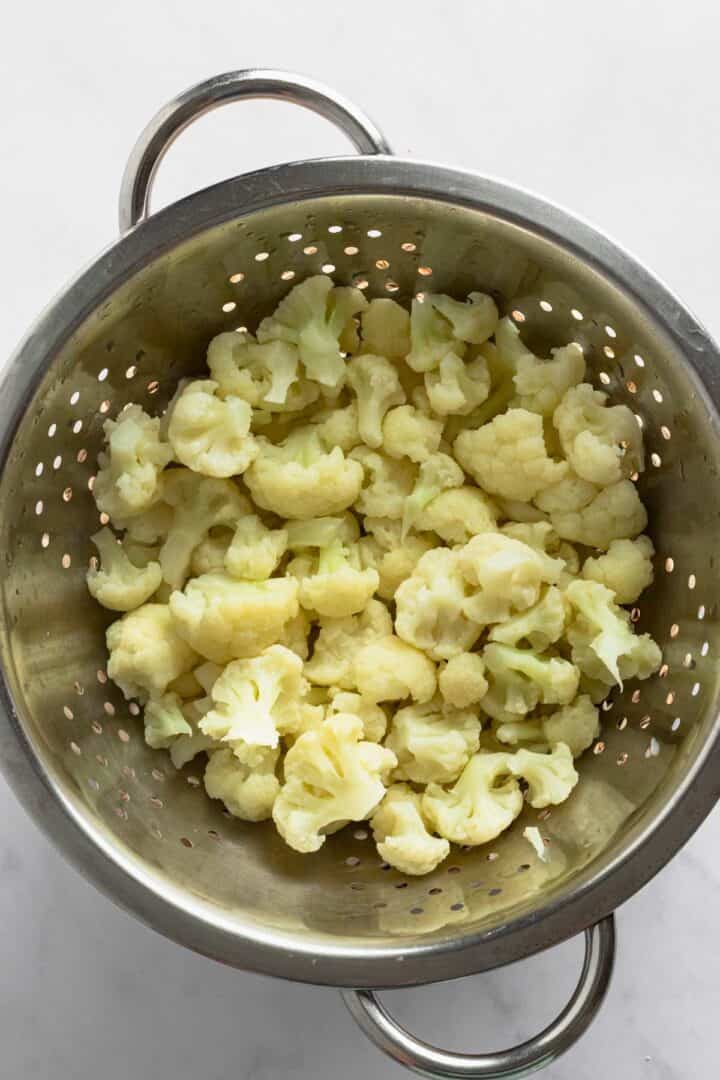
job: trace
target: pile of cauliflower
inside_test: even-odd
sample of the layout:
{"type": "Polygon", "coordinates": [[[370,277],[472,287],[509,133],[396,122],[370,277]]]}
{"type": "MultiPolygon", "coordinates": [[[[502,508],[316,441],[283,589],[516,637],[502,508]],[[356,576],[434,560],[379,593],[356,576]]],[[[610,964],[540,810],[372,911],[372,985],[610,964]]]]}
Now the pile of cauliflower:
{"type": "Polygon", "coordinates": [[[163,417],[151,417],[133,403],[105,424],[106,442],[93,488],[97,507],[110,523],[92,538],[99,553],[87,576],[89,591],[106,608],[125,613],[107,630],[108,674],[126,696],[143,704],[146,742],[167,750],[177,769],[204,753],[207,794],[246,822],[271,819],[286,843],[299,852],[317,852],[330,832],[369,819],[381,858],[406,874],[428,874],[448,855],[451,844],[484,845],[510,826],[526,804],[539,809],[563,802],[579,780],[574,762],[599,734],[598,703],[627,679],[646,679],[660,666],[661,653],[649,635],[635,635],[628,610],[652,580],[653,545],[643,533],[648,518],[633,481],[644,466],[641,430],[632,412],[586,383],[583,349],[573,341],[540,358],[527,349],[512,318],[501,318],[492,297],[472,292],[465,302],[432,293],[404,308],[316,275],[294,288],[253,334],[232,331],[213,338],[207,352],[208,377],[182,382],[163,417]]]}

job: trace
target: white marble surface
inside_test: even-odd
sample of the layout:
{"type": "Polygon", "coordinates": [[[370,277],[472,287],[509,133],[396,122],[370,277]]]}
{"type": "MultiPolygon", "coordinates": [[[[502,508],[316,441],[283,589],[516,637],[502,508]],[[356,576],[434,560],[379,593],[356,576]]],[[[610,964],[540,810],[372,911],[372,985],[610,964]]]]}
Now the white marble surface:
{"type": "MultiPolygon", "coordinates": [[[[191,82],[226,68],[264,64],[304,70],[338,87],[379,120],[397,151],[490,171],[558,200],[618,237],[686,298],[716,335],[720,334],[717,273],[720,209],[717,197],[720,12],[709,0],[678,3],[607,0],[601,5],[515,0],[513,4],[410,2],[232,4],[129,0],[110,6],[77,1],[69,4],[15,5],[3,18],[1,205],[3,209],[1,348],[6,355],[45,301],[114,234],[116,190],[128,148],[154,107],[191,82]]],[[[0,1072],[9,1078],[203,1080],[334,1080],[341,1069],[345,1080],[400,1077],[398,1067],[378,1060],[331,990],[296,987],[235,972],[183,951],[128,919],[66,867],[0,784],[0,1072]]],[[[710,1080],[720,1069],[715,1027],[720,1006],[718,897],[720,820],[717,811],[667,870],[619,913],[619,965],[608,1003],[587,1038],[546,1074],[557,1080],[589,1080],[608,1075],[621,1080],[710,1080]]],[[[476,980],[388,995],[394,1008],[430,1038],[465,1049],[493,1047],[529,1034],[565,999],[577,972],[580,945],[572,943],[548,955],[476,980]]],[[[278,160],[345,151],[343,140],[318,119],[260,103],[208,118],[171,152],[158,184],[158,198],[166,201],[221,176],[278,160]]]]}

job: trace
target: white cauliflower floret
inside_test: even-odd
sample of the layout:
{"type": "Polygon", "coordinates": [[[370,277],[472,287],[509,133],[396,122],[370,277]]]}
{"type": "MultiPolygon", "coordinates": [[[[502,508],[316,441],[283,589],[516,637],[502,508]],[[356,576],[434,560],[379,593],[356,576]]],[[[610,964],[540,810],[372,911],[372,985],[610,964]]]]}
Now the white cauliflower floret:
{"type": "Polygon", "coordinates": [[[233,537],[233,530],[221,526],[212,528],[207,536],[197,546],[193,551],[191,559],[189,576],[198,576],[202,574],[222,571],[225,566],[225,558],[228,548],[233,537]]]}
{"type": "Polygon", "coordinates": [[[549,522],[543,521],[535,522],[509,522],[503,525],[499,531],[503,534],[521,542],[541,553],[554,555],[557,551],[560,543],[559,538],[549,522]]]}
{"type": "Polygon", "coordinates": [[[438,312],[430,302],[413,299],[411,308],[410,327],[411,349],[406,358],[407,365],[416,372],[426,372],[436,369],[444,357],[452,353],[462,356],[466,349],[466,345],[455,337],[451,323],[438,312]]]}
{"type": "Polygon", "coordinates": [[[471,292],[465,301],[459,301],[443,294],[429,294],[425,300],[450,323],[454,337],[461,341],[473,344],[483,344],[494,332],[498,323],[498,311],[495,303],[489,295],[478,292],[471,292]]]}
{"type": "Polygon", "coordinates": [[[432,782],[444,784],[456,779],[472,755],[478,750],[481,722],[472,711],[462,711],[445,705],[440,698],[436,697],[427,703],[410,705],[400,709],[395,714],[385,744],[397,757],[398,765],[394,774],[395,778],[421,784],[432,782]]]}
{"type": "Polygon", "coordinates": [[[603,489],[583,508],[572,511],[558,511],[551,513],[551,522],[556,531],[562,538],[591,547],[607,550],[615,539],[631,539],[642,533],[647,524],[647,514],[634,484],[627,479],[603,489]]]}
{"type": "Polygon", "coordinates": [[[355,683],[361,695],[371,702],[396,701],[411,698],[420,702],[428,701],[435,693],[437,684],[434,664],[420,650],[391,634],[368,643],[356,653],[353,666],[355,683]]]}
{"type": "Polygon", "coordinates": [[[303,662],[295,653],[281,645],[272,645],[259,656],[232,661],[214,683],[210,695],[214,706],[201,719],[199,725],[201,731],[215,739],[230,744],[234,750],[236,744],[276,748],[280,735],[297,727],[299,706],[306,684],[302,674],[303,662]]]}
{"type": "Polygon", "coordinates": [[[316,400],[319,395],[319,388],[308,380],[301,378],[299,371],[299,355],[296,347],[281,341],[272,341],[266,344],[256,344],[251,335],[227,332],[216,336],[208,346],[207,361],[212,378],[218,385],[218,395],[222,397],[231,396],[243,399],[252,406],[268,412],[296,412],[316,400]]]}
{"type": "Polygon", "coordinates": [[[320,632],[316,641],[311,659],[305,663],[305,675],[314,683],[325,686],[334,686],[350,690],[356,689],[354,663],[357,653],[370,642],[383,638],[392,633],[392,619],[383,602],[372,599],[360,614],[343,618],[319,618],[320,632]]]}
{"type": "Polygon", "coordinates": [[[402,534],[404,538],[417,521],[422,512],[441,492],[463,486],[464,476],[462,470],[448,454],[437,452],[432,454],[420,464],[418,476],[412,491],[405,501],[402,519],[402,534]]]}
{"type": "Polygon", "coordinates": [[[441,667],[438,677],[438,686],[443,699],[450,705],[461,710],[481,701],[489,688],[485,675],[485,667],[481,656],[475,653],[463,652],[451,658],[441,667]]]}
{"type": "Polygon", "coordinates": [[[125,550],[109,528],[104,528],[90,538],[100,555],[100,567],[88,569],[86,577],[89,593],[106,608],[117,611],[130,611],[145,603],[158,588],[162,580],[162,572],[158,561],[150,561],[142,569],[133,564],[125,550]]]}
{"type": "Polygon", "coordinates": [[[248,580],[265,580],[274,572],[287,548],[288,533],[286,529],[269,529],[257,515],[247,515],[240,520],[226,553],[224,565],[229,573],[236,577],[248,580]]]}
{"type": "Polygon", "coordinates": [[[604,487],[617,482],[644,468],[642,433],[631,410],[626,405],[606,406],[607,395],[593,389],[590,384],[584,383],[568,390],[554,412],[553,419],[566,457],[576,474],[581,478],[604,487]]]}
{"type": "Polygon", "coordinates": [[[280,834],[289,846],[303,853],[317,851],[324,844],[326,832],[342,822],[364,820],[370,816],[385,794],[384,779],[397,762],[392,752],[374,743],[362,741],[363,727],[359,717],[349,714],[335,714],[318,728],[301,735],[287,753],[284,764],[285,781],[273,806],[273,819],[280,834]]]}
{"type": "Polygon", "coordinates": [[[183,716],[190,729],[190,734],[182,734],[173,739],[169,749],[170,758],[175,768],[179,770],[200,754],[210,750],[219,748],[220,744],[200,731],[198,724],[204,713],[211,703],[208,697],[191,702],[187,702],[182,705],[183,716]]]}
{"type": "Polygon", "coordinates": [[[189,383],[174,403],[168,425],[168,438],[177,460],[194,471],[207,476],[226,478],[243,473],[259,452],[257,441],[250,433],[251,406],[240,398],[228,396],[223,399],[216,395],[218,384],[211,380],[197,380],[189,383]]]}
{"type": "Polygon", "coordinates": [[[296,616],[287,622],[279,639],[278,643],[284,645],[298,655],[303,661],[309,657],[309,643],[308,638],[312,624],[310,615],[301,607],[296,616]]]}
{"type": "Polygon", "coordinates": [[[324,446],[316,428],[310,424],[292,430],[281,444],[274,445],[261,438],[259,455],[245,474],[244,478],[256,505],[288,518],[304,518],[336,513],[345,509],[357,500],[363,481],[363,469],[358,461],[346,457],[338,446],[329,451],[324,446]]]}
{"type": "Polygon", "coordinates": [[[258,340],[262,343],[274,340],[281,340],[297,345],[301,360],[309,377],[324,386],[335,387],[343,382],[345,364],[341,352],[340,340],[353,317],[366,309],[369,304],[359,289],[340,287],[333,288],[331,279],[325,275],[316,275],[296,286],[280,303],[273,314],[260,323],[257,333],[258,340]]]}
{"type": "Polygon", "coordinates": [[[398,783],[389,788],[382,802],[371,818],[371,824],[378,853],[385,862],[403,873],[413,875],[424,875],[435,869],[449,854],[450,846],[446,839],[433,836],[428,830],[422,814],[422,799],[409,785],[398,783]]]}
{"type": "Polygon", "coordinates": [[[240,581],[224,573],[205,574],[188,582],[183,592],[172,592],[169,603],[177,633],[200,654],[219,664],[225,664],[232,660],[256,655],[281,638],[285,626],[298,612],[298,585],[294,578],[274,578],[260,582],[240,581]]]}
{"type": "Polygon", "coordinates": [[[357,544],[358,527],[351,513],[342,518],[328,517],[305,521],[289,522],[287,531],[289,549],[302,551],[315,550],[315,555],[301,555],[288,565],[288,573],[298,578],[300,584],[299,597],[302,606],[326,616],[341,617],[359,613],[366,605],[379,585],[379,575],[373,568],[361,569],[357,544]]]}
{"type": "Polygon", "coordinates": [[[559,578],[564,568],[562,560],[553,559],[522,542],[499,532],[487,532],[476,536],[457,552],[458,565],[469,594],[463,605],[463,613],[478,626],[505,620],[515,613],[523,612],[537,602],[542,584],[554,584],[559,578]]]}
{"type": "Polygon", "coordinates": [[[156,697],[152,697],[144,707],[144,731],[146,744],[155,749],[162,748],[169,748],[178,737],[192,735],[192,728],[185,718],[181,709],[181,701],[177,694],[171,693],[166,693],[156,697]]]}
{"type": "Polygon", "coordinates": [[[619,539],[612,541],[606,554],[588,558],[582,567],[582,577],[603,584],[614,593],[616,602],[620,604],[634,603],[652,582],[654,577],[652,561],[655,552],[651,540],[646,536],[640,536],[633,541],[626,539],[619,539]]]}
{"type": "Polygon", "coordinates": [[[231,480],[204,477],[188,469],[171,469],[164,475],[161,490],[164,503],[171,508],[172,514],[166,538],[159,555],[164,581],[176,588],[182,588],[190,569],[193,553],[213,528],[221,526],[234,527],[241,518],[251,512],[251,505],[231,480]]]}
{"type": "Polygon", "coordinates": [[[585,376],[585,361],[582,347],[575,341],[565,346],[552,350],[552,359],[548,360],[521,358],[514,379],[515,388],[518,396],[517,403],[520,407],[547,417],[552,415],[568,389],[582,382],[585,376]]]}
{"type": "Polygon", "coordinates": [[[452,842],[464,845],[480,845],[493,840],[509,826],[522,810],[523,796],[510,764],[513,754],[480,752],[473,756],[454,785],[447,790],[436,784],[429,784],[422,798],[422,810],[429,823],[439,834],[452,842]]]}
{"type": "Polygon", "coordinates": [[[524,779],[529,786],[524,797],[533,808],[541,809],[551,805],[558,805],[566,800],[577,783],[579,778],[573,763],[573,755],[564,743],[558,743],[550,753],[541,753],[522,748],[508,757],[514,776],[524,779]]]}
{"type": "Polygon", "coordinates": [[[529,501],[545,488],[560,481],[568,470],[567,462],[554,462],[547,454],[544,437],[542,416],[524,409],[511,409],[476,430],[460,432],[453,445],[454,453],[461,466],[489,493],[520,501],[529,501]]]}
{"type": "Polygon", "coordinates": [[[135,697],[144,700],[151,696],[162,696],[171,682],[194,667],[198,661],[198,655],[178,633],[167,605],[148,603],[125,615],[107,628],[106,637],[109,654],[107,673],[127,698],[135,697]]]}
{"type": "Polygon", "coordinates": [[[358,410],[358,426],[360,435],[364,443],[373,448],[381,446],[383,439],[383,421],[388,410],[395,406],[402,405],[406,399],[395,365],[383,357],[369,354],[354,357],[347,365],[347,382],[356,395],[358,410]]]}
{"type": "Polygon", "coordinates": [[[404,358],[410,350],[410,313],[395,301],[385,298],[372,299],[361,317],[361,327],[363,351],[390,358],[404,358]]]}
{"type": "Polygon", "coordinates": [[[495,531],[498,511],[489,496],[474,486],[464,485],[446,490],[435,496],[422,510],[417,517],[414,527],[436,533],[449,544],[465,544],[475,535],[486,532],[495,531]]]}
{"type": "Polygon", "coordinates": [[[629,614],[615,603],[613,593],[603,585],[595,581],[575,580],[564,591],[573,610],[567,632],[567,639],[571,646],[573,660],[589,678],[610,684],[617,683],[622,687],[624,679],[635,678],[646,679],[660,666],[661,656],[659,648],[648,634],[636,635],[633,631],[629,614]]]}
{"type": "Polygon", "coordinates": [[[580,695],[571,703],[560,708],[542,720],[542,726],[545,737],[551,745],[562,743],[567,745],[574,757],[580,756],[592,743],[600,733],[599,711],[587,695],[580,695]]]}
{"type": "Polygon", "coordinates": [[[425,651],[435,660],[448,659],[471,648],[481,633],[481,627],[463,612],[469,592],[461,571],[459,553],[442,547],[429,550],[419,561],[412,575],[398,587],[396,594],[396,629],[399,636],[410,644],[425,651]]]}
{"type": "Polygon", "coordinates": [[[387,717],[382,707],[365,699],[359,694],[337,688],[331,688],[327,711],[328,717],[337,713],[348,713],[359,717],[363,725],[363,737],[367,740],[373,742],[381,742],[385,735],[387,727],[387,717]]]}
{"type": "Polygon", "coordinates": [[[394,458],[408,457],[412,462],[421,463],[438,450],[442,436],[443,428],[442,420],[435,419],[412,405],[399,405],[388,412],[384,419],[382,431],[382,443],[385,453],[394,458]]]}
{"type": "Polygon", "coordinates": [[[443,357],[436,370],[427,372],[424,377],[424,383],[430,406],[433,412],[442,417],[453,415],[468,415],[489,397],[491,383],[487,363],[482,354],[469,362],[452,353],[443,357]]]}
{"type": "Polygon", "coordinates": [[[401,523],[392,519],[382,518],[365,518],[364,525],[369,534],[361,538],[358,544],[360,559],[363,566],[374,568],[378,572],[379,582],[376,593],[385,600],[393,600],[400,584],[412,574],[420,558],[429,550],[435,546],[435,541],[429,535],[412,533],[403,540],[401,523]]]}
{"type": "Polygon", "coordinates": [[[116,420],[106,420],[103,427],[108,448],[98,456],[99,468],[93,488],[94,498],[99,510],[105,513],[120,527],[123,519],[132,517],[150,508],[157,496],[158,481],[161,471],[172,459],[172,449],[160,439],[160,419],[147,416],[139,405],[132,404],[125,407],[116,420]]]}
{"type": "Polygon", "coordinates": [[[418,469],[416,465],[405,459],[395,460],[382,453],[363,446],[359,446],[351,451],[350,458],[363,467],[364,473],[362,488],[355,501],[355,509],[361,514],[373,517],[402,518],[405,501],[412,492],[417,476],[418,469]]]}
{"type": "Polygon", "coordinates": [[[550,586],[538,602],[530,608],[492,627],[489,637],[493,641],[512,646],[527,643],[533,650],[541,652],[560,639],[564,632],[566,620],[566,608],[561,591],[556,586],[550,586]]]}
{"type": "Polygon", "coordinates": [[[577,511],[587,506],[595,497],[598,493],[598,487],[579,477],[574,472],[569,472],[562,480],[540,492],[534,499],[535,504],[542,512],[550,514],[557,512],[577,511]]]}
{"type": "Polygon", "coordinates": [[[550,657],[539,655],[530,650],[524,650],[492,642],[485,647],[483,655],[488,677],[489,689],[483,701],[483,709],[492,716],[508,714],[524,715],[530,712],[539,704],[569,704],[577,694],[580,673],[574,665],[558,657],[550,657]]]}
{"type": "Polygon", "coordinates": [[[279,751],[270,749],[255,750],[248,761],[242,761],[229,749],[219,749],[210,753],[204,776],[204,786],[210,798],[221,800],[232,815],[242,820],[256,822],[270,819],[280,787],[279,782],[275,774],[279,751]]]}
{"type": "Polygon", "coordinates": [[[324,410],[314,413],[311,419],[324,447],[329,450],[339,447],[345,454],[361,443],[358,419],[358,405],[356,400],[346,406],[324,410]]]}

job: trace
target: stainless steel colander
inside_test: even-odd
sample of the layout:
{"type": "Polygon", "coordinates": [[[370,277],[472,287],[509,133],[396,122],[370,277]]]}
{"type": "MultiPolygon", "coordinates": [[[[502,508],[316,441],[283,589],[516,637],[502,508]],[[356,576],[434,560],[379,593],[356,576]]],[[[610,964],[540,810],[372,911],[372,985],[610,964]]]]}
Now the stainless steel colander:
{"type": "Polygon", "coordinates": [[[26,807],[73,862],[118,903],[172,939],[226,963],[292,979],[351,988],[398,986],[452,978],[506,964],[585,930],[586,960],[578,989],[566,1010],[545,1032],[513,1051],[479,1056],[452,1054],[429,1047],[397,1026],[368,988],[345,991],[351,1011],[371,1037],[397,1060],[431,1077],[516,1077],[550,1061],[583,1031],[602,1000],[613,960],[612,910],[644,884],[688,838],[720,795],[718,571],[714,545],[720,526],[720,354],[690,313],[642,267],[603,236],[548,203],[480,176],[393,157],[379,132],[356,109],[311,81],[273,71],[229,74],[195,87],[162,110],[141,137],[130,159],[121,194],[121,237],[44,312],[6,368],[0,394],[0,474],[2,576],[0,749],[3,770],[26,807]],[[529,811],[490,847],[462,851],[427,878],[409,880],[380,862],[365,826],[347,827],[313,857],[297,855],[268,826],[244,825],[206,798],[197,762],[177,774],[163,754],[147,749],[137,713],[106,679],[105,616],[87,594],[84,577],[98,520],[91,492],[103,421],[132,400],[157,413],[180,377],[199,370],[206,342],[220,330],[255,325],[299,279],[319,272],[405,303],[425,288],[461,296],[478,287],[492,292],[538,348],[577,338],[584,344],[595,383],[632,408],[644,430],[650,463],[639,481],[657,551],[656,582],[632,617],[663,646],[664,663],[657,677],[619,693],[606,705],[602,737],[580,761],[581,782],[569,802],[551,811],[529,811]],[[223,182],[148,217],[147,201],[155,168],[169,143],[194,117],[223,102],[254,95],[287,99],[326,115],[348,134],[360,156],[287,164],[223,182]],[[536,823],[547,842],[547,861],[540,862],[521,833],[536,823]]]}

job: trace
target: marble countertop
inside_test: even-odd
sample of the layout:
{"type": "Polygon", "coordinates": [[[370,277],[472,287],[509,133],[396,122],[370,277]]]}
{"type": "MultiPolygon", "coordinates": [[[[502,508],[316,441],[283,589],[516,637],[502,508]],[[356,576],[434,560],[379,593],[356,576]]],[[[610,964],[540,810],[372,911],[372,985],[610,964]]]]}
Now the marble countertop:
{"type": "MultiPolygon", "coordinates": [[[[560,202],[620,239],[685,298],[715,335],[720,335],[718,283],[720,133],[713,122],[720,99],[720,10],[709,0],[688,0],[679,19],[677,4],[606,0],[601,10],[562,0],[548,6],[525,0],[503,5],[368,0],[351,11],[336,3],[250,5],[129,0],[100,10],[87,0],[47,7],[40,18],[34,5],[13,5],[3,27],[3,168],[0,172],[0,204],[4,209],[0,339],[5,355],[50,296],[115,234],[115,196],[127,151],[154,108],[186,85],[223,69],[261,64],[307,71],[355,99],[382,125],[397,152],[454,163],[498,175],[560,202]]],[[[321,1080],[399,1079],[400,1068],[379,1058],[351,1021],[335,991],[286,984],[224,968],[172,945],[117,910],[63,863],[0,782],[0,1040],[4,1077],[64,1080],[185,1080],[321,1080]]],[[[590,1080],[607,1075],[623,1080],[710,1080],[720,1072],[720,1052],[712,1034],[720,1008],[718,895],[720,818],[717,810],[666,870],[618,913],[619,955],[610,996],[598,1020],[580,1044],[545,1074],[555,1080],[590,1080]]],[[[580,941],[521,964],[478,978],[386,995],[395,1012],[429,1040],[467,1050],[496,1048],[527,1036],[548,1021],[570,994],[580,964],[580,941]]],[[[343,139],[315,116],[290,114],[277,104],[255,104],[209,117],[171,150],[157,186],[159,204],[232,173],[276,161],[346,152],[343,139]]]]}

